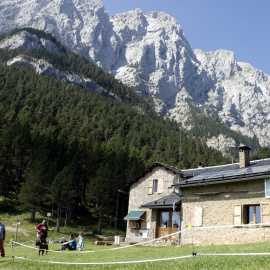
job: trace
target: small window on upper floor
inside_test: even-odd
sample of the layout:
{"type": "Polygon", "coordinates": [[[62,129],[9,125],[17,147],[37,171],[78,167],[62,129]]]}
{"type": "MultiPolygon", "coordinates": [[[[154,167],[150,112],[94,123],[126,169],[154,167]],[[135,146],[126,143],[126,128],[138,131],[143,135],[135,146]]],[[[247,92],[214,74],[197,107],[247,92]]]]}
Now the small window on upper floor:
{"type": "Polygon", "coordinates": [[[265,179],[265,196],[266,198],[270,198],[270,179],[265,179]]]}
{"type": "Polygon", "coordinates": [[[155,179],[153,181],[153,193],[157,193],[158,191],[158,181],[159,180],[155,179]]]}
{"type": "Polygon", "coordinates": [[[164,179],[162,178],[158,178],[160,179],[151,179],[149,182],[148,190],[148,194],[161,193],[164,191],[164,179]]]}

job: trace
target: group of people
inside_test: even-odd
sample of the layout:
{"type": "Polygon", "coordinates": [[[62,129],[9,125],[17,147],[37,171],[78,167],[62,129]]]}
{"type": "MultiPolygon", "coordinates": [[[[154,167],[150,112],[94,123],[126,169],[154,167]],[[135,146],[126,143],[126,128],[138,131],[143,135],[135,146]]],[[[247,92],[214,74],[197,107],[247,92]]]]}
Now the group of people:
{"type": "MultiPolygon", "coordinates": [[[[81,231],[80,230],[78,237],[78,246],[74,236],[72,233],[69,237],[69,241],[61,241],[61,246],[63,247],[59,250],[61,251],[64,251],[65,249],[72,250],[76,250],[78,247],[78,251],[81,251],[84,246],[84,233],[81,231]]],[[[46,220],[43,220],[42,223],[39,224],[35,226],[36,230],[37,230],[37,234],[40,239],[41,243],[46,243],[47,233],[49,231],[53,231],[53,229],[49,229],[46,220]]]]}
{"type": "MultiPolygon", "coordinates": [[[[62,243],[61,244],[62,247],[60,251],[62,251],[66,249],[72,250],[76,250],[78,247],[78,251],[81,251],[84,246],[84,234],[81,230],[81,232],[79,232],[78,241],[78,246],[73,234],[70,235],[70,240],[62,243]]],[[[53,231],[53,228],[51,229],[48,228],[47,222],[48,221],[44,220],[39,224],[34,227],[37,231],[37,235],[40,239],[41,244],[42,243],[46,243],[47,233],[49,231],[53,231]]],[[[0,247],[1,257],[5,257],[4,243],[6,232],[4,223],[2,223],[0,218],[0,247]]]]}
{"type": "Polygon", "coordinates": [[[71,240],[61,243],[62,249],[61,247],[60,251],[64,251],[65,249],[72,250],[76,250],[77,247],[80,252],[84,246],[84,233],[81,231],[80,230],[78,237],[78,246],[73,234],[70,235],[69,238],[71,240]]]}

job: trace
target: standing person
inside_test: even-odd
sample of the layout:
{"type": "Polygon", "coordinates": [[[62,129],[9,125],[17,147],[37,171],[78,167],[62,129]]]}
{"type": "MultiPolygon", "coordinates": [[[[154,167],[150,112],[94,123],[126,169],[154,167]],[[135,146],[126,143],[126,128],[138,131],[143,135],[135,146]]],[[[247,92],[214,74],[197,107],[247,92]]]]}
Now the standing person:
{"type": "Polygon", "coordinates": [[[52,229],[49,229],[47,225],[47,221],[45,220],[43,220],[42,223],[39,224],[35,226],[36,229],[39,235],[41,243],[46,243],[47,233],[49,231],[53,231],[53,227],[52,229]]]}
{"type": "Polygon", "coordinates": [[[83,250],[81,249],[84,248],[84,234],[81,230],[79,233],[78,239],[78,243],[77,248],[78,246],[78,251],[79,251],[83,250]]]}
{"type": "Polygon", "coordinates": [[[64,251],[67,247],[70,250],[76,250],[77,243],[76,242],[75,238],[73,234],[71,234],[69,238],[71,239],[67,242],[62,243],[61,245],[62,247],[60,251],[64,251]]]}
{"type": "MultiPolygon", "coordinates": [[[[5,257],[4,245],[5,235],[6,231],[5,233],[5,226],[0,220],[0,244],[1,256],[4,257],[5,257]]],[[[0,219],[1,221],[1,217],[0,219]]]]}

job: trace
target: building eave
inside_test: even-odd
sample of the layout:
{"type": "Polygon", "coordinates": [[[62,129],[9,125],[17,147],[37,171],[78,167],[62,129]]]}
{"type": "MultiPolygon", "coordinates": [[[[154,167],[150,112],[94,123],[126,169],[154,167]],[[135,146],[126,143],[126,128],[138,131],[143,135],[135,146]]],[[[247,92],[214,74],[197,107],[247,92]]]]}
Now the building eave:
{"type": "Polygon", "coordinates": [[[173,207],[174,204],[179,205],[181,202],[181,198],[179,194],[177,193],[172,193],[172,194],[162,197],[148,203],[141,205],[140,208],[146,208],[150,209],[155,208],[169,208],[173,207]]]}
{"type": "MultiPolygon", "coordinates": [[[[169,205],[155,206],[147,206],[149,207],[145,206],[141,206],[140,208],[146,209],[144,208],[151,209],[163,209],[172,208],[173,206],[173,204],[167,204],[169,205]]],[[[175,205],[177,205],[177,206],[181,204],[179,203],[175,205]]]]}

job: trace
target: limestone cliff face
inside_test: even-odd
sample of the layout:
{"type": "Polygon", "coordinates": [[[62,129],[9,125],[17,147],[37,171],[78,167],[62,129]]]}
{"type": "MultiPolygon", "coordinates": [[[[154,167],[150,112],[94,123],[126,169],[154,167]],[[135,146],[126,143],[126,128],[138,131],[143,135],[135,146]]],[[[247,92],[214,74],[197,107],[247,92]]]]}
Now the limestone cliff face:
{"type": "Polygon", "coordinates": [[[44,49],[57,54],[61,52],[57,46],[54,43],[43,38],[39,39],[36,35],[31,34],[26,31],[22,31],[21,33],[13,35],[12,38],[6,39],[1,42],[0,43],[0,48],[14,49],[18,49],[19,48],[25,50],[30,49],[28,48],[44,49]]]}
{"type": "Polygon", "coordinates": [[[221,134],[216,138],[217,137],[213,137],[207,140],[207,142],[206,142],[208,146],[219,150],[222,151],[227,150],[225,149],[231,148],[235,149],[237,147],[237,143],[231,138],[227,137],[222,134],[221,134]]]}
{"type": "Polygon", "coordinates": [[[19,55],[14,58],[13,59],[8,61],[7,64],[9,66],[16,66],[18,67],[23,66],[27,66],[32,68],[39,74],[46,75],[52,77],[54,77],[62,81],[62,82],[66,82],[70,84],[77,85],[90,89],[92,91],[98,92],[107,97],[114,99],[120,99],[115,96],[107,91],[103,88],[99,86],[91,80],[90,79],[75,73],[68,72],[68,73],[61,72],[58,70],[52,65],[50,63],[43,59],[37,59],[30,57],[28,57],[23,55],[19,55]]]}
{"type": "MultiPolygon", "coordinates": [[[[0,35],[14,28],[31,27],[50,32],[66,46],[71,50],[85,56],[108,72],[112,73],[118,79],[129,85],[137,86],[143,91],[149,93],[154,97],[156,111],[182,122],[187,129],[193,125],[190,120],[188,100],[192,100],[197,106],[203,106],[216,112],[229,127],[251,137],[256,137],[262,145],[270,145],[269,134],[270,77],[246,63],[237,63],[233,52],[225,50],[220,50],[213,52],[205,52],[201,50],[193,50],[190,46],[181,27],[174,18],[162,12],[151,12],[146,15],[139,9],[114,16],[110,18],[101,1],[95,0],[18,0],[14,1],[2,0],[0,4],[0,35]]],[[[18,44],[25,46],[41,46],[57,53],[57,49],[51,44],[42,40],[34,42],[34,37],[26,37],[22,34],[11,40],[5,40],[0,43],[0,48],[12,48],[18,44]]]]}

